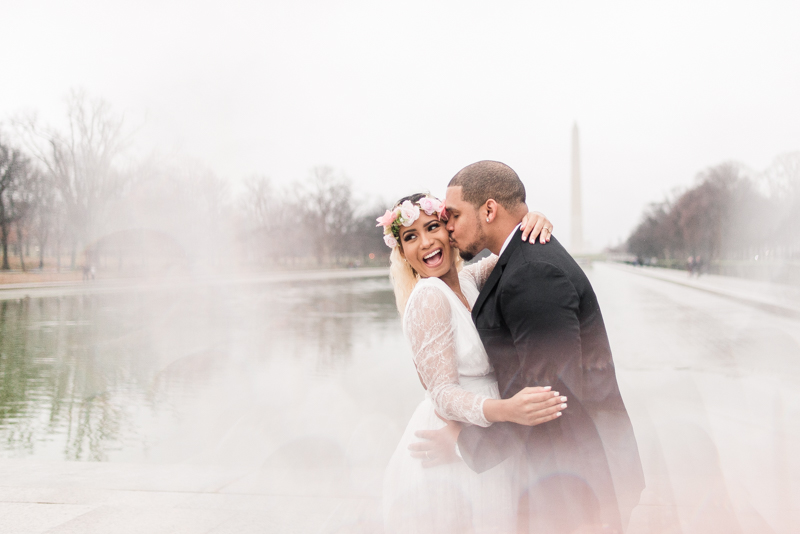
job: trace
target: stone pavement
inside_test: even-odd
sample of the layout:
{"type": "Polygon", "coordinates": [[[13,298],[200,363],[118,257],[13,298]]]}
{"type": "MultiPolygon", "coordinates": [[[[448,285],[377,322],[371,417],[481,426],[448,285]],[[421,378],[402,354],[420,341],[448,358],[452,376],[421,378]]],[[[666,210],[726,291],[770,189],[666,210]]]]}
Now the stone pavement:
{"type": "Polygon", "coordinates": [[[279,492],[253,479],[252,473],[210,466],[190,465],[149,465],[70,462],[40,462],[32,460],[2,460],[0,464],[2,483],[0,487],[0,533],[17,534],[52,533],[56,534],[117,533],[177,534],[184,533],[244,534],[270,532],[302,533],[318,531],[346,499],[322,495],[292,494],[292,488],[284,486],[279,492]]]}
{"type": "Polygon", "coordinates": [[[690,278],[684,272],[597,263],[590,274],[606,320],[621,387],[635,429],[645,469],[647,487],[631,522],[630,533],[800,533],[800,463],[795,452],[800,446],[800,430],[796,423],[800,410],[800,327],[791,299],[782,298],[797,289],[721,277],[690,278]]]}

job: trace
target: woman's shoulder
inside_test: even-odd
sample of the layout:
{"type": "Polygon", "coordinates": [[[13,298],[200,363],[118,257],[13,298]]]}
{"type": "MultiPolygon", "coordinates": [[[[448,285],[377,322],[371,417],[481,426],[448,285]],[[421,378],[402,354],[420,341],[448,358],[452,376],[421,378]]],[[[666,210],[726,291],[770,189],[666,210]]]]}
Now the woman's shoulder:
{"type": "Polygon", "coordinates": [[[405,316],[408,316],[410,312],[422,309],[432,309],[441,308],[446,305],[449,309],[449,301],[447,295],[448,288],[446,284],[438,278],[432,277],[420,279],[415,286],[406,304],[405,316]]]}
{"type": "Polygon", "coordinates": [[[418,281],[409,297],[409,302],[420,299],[425,300],[446,298],[447,285],[441,280],[435,277],[430,277],[428,278],[422,278],[418,281]]]}

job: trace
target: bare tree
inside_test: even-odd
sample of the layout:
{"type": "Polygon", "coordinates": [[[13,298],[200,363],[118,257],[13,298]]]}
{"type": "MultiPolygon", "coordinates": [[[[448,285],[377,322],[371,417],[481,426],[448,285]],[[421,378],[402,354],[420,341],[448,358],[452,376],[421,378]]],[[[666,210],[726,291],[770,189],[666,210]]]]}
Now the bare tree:
{"type": "Polygon", "coordinates": [[[670,203],[666,202],[651,204],[645,213],[639,225],[628,240],[628,250],[637,256],[638,261],[644,262],[654,258],[660,258],[667,255],[676,241],[680,241],[676,235],[679,230],[676,224],[670,224],[671,208],[670,203]]]}
{"type": "Polygon", "coordinates": [[[123,193],[128,176],[119,170],[117,163],[127,141],[122,132],[123,118],[114,114],[106,101],[89,97],[84,91],[72,90],[67,99],[67,129],[63,131],[38,125],[35,117],[16,119],[14,123],[31,152],[44,166],[64,205],[71,242],[72,252],[71,265],[75,268],[77,248],[89,241],[102,226],[108,215],[106,211],[110,200],[123,193]]]}
{"type": "Polygon", "coordinates": [[[270,179],[266,176],[262,175],[253,175],[244,182],[245,190],[239,201],[246,223],[251,228],[264,228],[274,224],[274,212],[278,205],[277,199],[275,197],[275,192],[270,179]]]}
{"type": "Polygon", "coordinates": [[[8,244],[11,225],[17,221],[21,214],[22,208],[22,203],[19,198],[15,198],[18,194],[19,189],[24,186],[23,182],[28,176],[30,172],[30,161],[18,150],[0,141],[0,243],[2,247],[2,270],[10,270],[10,265],[8,259],[8,244]]]}
{"type": "MultiPolygon", "coordinates": [[[[38,268],[43,270],[44,264],[45,252],[49,244],[52,235],[56,233],[56,239],[60,239],[59,233],[60,229],[56,223],[59,219],[59,211],[63,208],[58,202],[57,194],[47,173],[37,171],[32,174],[27,186],[27,191],[30,209],[26,215],[26,224],[29,236],[34,242],[38,248],[38,268]]],[[[17,227],[21,226],[18,221],[17,227]]]]}
{"type": "Polygon", "coordinates": [[[800,194],[800,159],[795,162],[790,158],[781,158],[767,172],[767,179],[759,181],[752,171],[739,163],[728,162],[708,168],[697,175],[695,186],[679,193],[674,201],[655,205],[647,214],[628,240],[629,251],[638,255],[668,260],[700,256],[704,262],[723,260],[751,260],[769,252],[774,257],[777,248],[778,255],[791,256],[793,250],[798,250],[798,233],[795,229],[800,225],[800,195],[793,195],[792,188],[800,194]]]}
{"type": "Polygon", "coordinates": [[[388,259],[390,251],[386,246],[383,240],[383,234],[380,230],[376,228],[376,216],[382,214],[382,211],[386,209],[387,203],[380,201],[376,201],[369,204],[369,208],[360,213],[355,216],[347,241],[347,249],[350,254],[355,257],[385,260],[388,259]]]}
{"type": "Polygon", "coordinates": [[[800,256],[800,151],[779,155],[765,173],[774,205],[772,213],[776,220],[775,239],[775,244],[780,252],[787,257],[793,257],[800,256]]]}
{"type": "Polygon", "coordinates": [[[267,263],[294,262],[298,259],[313,258],[317,264],[340,265],[357,265],[364,261],[383,261],[388,255],[381,233],[375,229],[375,218],[385,207],[385,202],[354,203],[350,180],[325,165],[312,169],[308,181],[283,190],[276,189],[268,178],[256,175],[246,181],[244,190],[239,200],[239,208],[242,215],[240,239],[248,248],[248,258],[267,263]],[[355,206],[360,204],[361,208],[356,210],[355,206]]]}
{"type": "Polygon", "coordinates": [[[247,257],[260,263],[271,263],[284,256],[292,249],[288,245],[288,226],[286,216],[293,211],[294,200],[287,195],[278,193],[273,186],[271,181],[268,177],[261,175],[253,175],[244,182],[245,189],[238,201],[244,225],[244,232],[241,238],[246,249],[247,257]]]}
{"type": "Polygon", "coordinates": [[[349,180],[342,176],[336,176],[332,168],[325,166],[313,168],[311,179],[302,196],[302,213],[306,226],[308,234],[314,244],[314,250],[318,263],[341,257],[346,248],[345,238],[350,232],[354,219],[354,209],[352,201],[352,190],[349,180]]]}
{"type": "Polygon", "coordinates": [[[21,269],[26,271],[25,258],[25,247],[28,236],[29,225],[31,217],[35,204],[35,183],[37,179],[37,170],[28,164],[25,164],[21,169],[20,175],[14,184],[9,199],[9,206],[13,214],[14,226],[16,230],[17,246],[21,269]]]}

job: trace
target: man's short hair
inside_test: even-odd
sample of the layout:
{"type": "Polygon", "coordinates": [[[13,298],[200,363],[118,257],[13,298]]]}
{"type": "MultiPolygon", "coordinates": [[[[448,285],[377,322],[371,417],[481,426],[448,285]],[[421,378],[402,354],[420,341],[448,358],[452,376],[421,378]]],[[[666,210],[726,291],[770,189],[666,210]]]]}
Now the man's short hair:
{"type": "Polygon", "coordinates": [[[512,211],[525,202],[526,194],[524,186],[515,171],[501,162],[485,160],[468,165],[458,172],[449,182],[448,187],[460,186],[462,190],[462,199],[478,208],[489,199],[493,199],[506,209],[512,211]]]}

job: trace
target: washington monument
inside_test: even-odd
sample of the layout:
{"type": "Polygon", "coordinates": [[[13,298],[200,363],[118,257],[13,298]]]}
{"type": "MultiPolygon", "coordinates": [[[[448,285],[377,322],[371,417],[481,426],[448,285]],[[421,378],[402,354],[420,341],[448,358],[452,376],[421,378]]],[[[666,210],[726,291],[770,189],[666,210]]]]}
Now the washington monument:
{"type": "Polygon", "coordinates": [[[570,251],[573,255],[582,253],[584,248],[583,231],[582,202],[579,148],[579,135],[577,123],[574,123],[572,131],[572,168],[571,191],[571,242],[570,251]]]}

